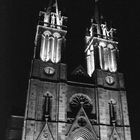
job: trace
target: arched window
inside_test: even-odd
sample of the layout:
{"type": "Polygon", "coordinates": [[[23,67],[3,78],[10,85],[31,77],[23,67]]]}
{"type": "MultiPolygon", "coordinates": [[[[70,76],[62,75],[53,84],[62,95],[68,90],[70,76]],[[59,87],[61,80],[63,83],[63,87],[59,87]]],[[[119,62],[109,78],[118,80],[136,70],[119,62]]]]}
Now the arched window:
{"type": "Polygon", "coordinates": [[[107,54],[108,56],[108,50],[106,48],[106,44],[104,42],[100,42],[98,47],[99,49],[99,55],[100,65],[101,69],[106,70],[108,70],[108,59],[107,54]]]}
{"type": "Polygon", "coordinates": [[[52,56],[51,61],[55,63],[58,63],[60,61],[61,57],[61,47],[62,39],[59,33],[55,32],[53,35],[54,39],[54,43],[52,47],[53,47],[52,54],[52,56]]]}
{"type": "Polygon", "coordinates": [[[117,62],[116,58],[117,54],[116,55],[116,50],[113,46],[112,44],[108,44],[107,46],[109,50],[109,68],[110,72],[114,72],[117,71],[117,62]]]}
{"type": "Polygon", "coordinates": [[[95,69],[95,61],[94,54],[94,50],[93,43],[87,51],[86,54],[87,68],[87,72],[90,77],[91,77],[95,69]]]}
{"type": "Polygon", "coordinates": [[[80,138],[77,138],[77,140],[86,140],[82,137],[78,137],[80,138]]]}
{"type": "Polygon", "coordinates": [[[91,132],[87,129],[82,127],[83,128],[77,129],[71,134],[71,135],[69,139],[70,140],[95,140],[95,138],[91,132]]]}
{"type": "Polygon", "coordinates": [[[49,37],[50,39],[51,32],[47,31],[46,32],[45,31],[43,35],[42,33],[41,44],[40,53],[40,57],[42,61],[47,61],[51,58],[49,57],[50,55],[50,42],[49,37]]]}
{"type": "Polygon", "coordinates": [[[111,72],[115,72],[117,71],[117,67],[116,52],[116,48],[113,48],[115,47],[111,44],[108,44],[108,45],[104,42],[100,42],[98,47],[99,49],[99,54],[100,66],[102,70],[109,70],[111,72]]]}
{"type": "Polygon", "coordinates": [[[116,121],[116,110],[117,112],[116,107],[116,101],[113,99],[112,98],[109,102],[109,107],[110,117],[110,121],[111,123],[115,123],[116,121]]]}
{"type": "Polygon", "coordinates": [[[50,92],[46,92],[46,94],[45,92],[43,96],[44,98],[43,111],[43,119],[47,119],[45,118],[50,119],[51,114],[52,100],[52,96],[50,92]]]}
{"type": "Polygon", "coordinates": [[[54,63],[58,63],[60,61],[61,57],[61,46],[62,40],[61,35],[57,32],[56,32],[52,34],[51,32],[47,31],[45,31],[42,35],[41,43],[40,56],[41,60],[46,62],[49,61],[53,62],[54,63]]]}
{"type": "Polygon", "coordinates": [[[78,94],[74,94],[70,99],[70,104],[69,102],[70,108],[71,109],[73,113],[77,113],[81,107],[83,107],[85,111],[91,113],[92,109],[93,108],[91,99],[86,95],[80,93],[78,94]]]}

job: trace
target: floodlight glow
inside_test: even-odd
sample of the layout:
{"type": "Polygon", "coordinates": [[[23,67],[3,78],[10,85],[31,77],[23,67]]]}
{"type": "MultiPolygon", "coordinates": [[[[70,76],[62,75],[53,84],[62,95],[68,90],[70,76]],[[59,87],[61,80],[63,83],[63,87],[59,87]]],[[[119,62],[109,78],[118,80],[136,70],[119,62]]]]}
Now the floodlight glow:
{"type": "Polygon", "coordinates": [[[99,46],[106,47],[106,43],[105,42],[101,42],[100,41],[99,46]]]}
{"type": "Polygon", "coordinates": [[[107,46],[109,49],[113,49],[114,48],[112,44],[108,44],[107,46]]]}
{"type": "Polygon", "coordinates": [[[51,34],[48,34],[48,32],[43,33],[46,35],[42,35],[41,46],[40,52],[40,56],[41,60],[46,62],[50,60],[50,61],[54,63],[58,63],[60,61],[61,57],[61,49],[62,39],[60,35],[61,34],[55,33],[54,32],[53,36],[48,36],[51,34]]]}

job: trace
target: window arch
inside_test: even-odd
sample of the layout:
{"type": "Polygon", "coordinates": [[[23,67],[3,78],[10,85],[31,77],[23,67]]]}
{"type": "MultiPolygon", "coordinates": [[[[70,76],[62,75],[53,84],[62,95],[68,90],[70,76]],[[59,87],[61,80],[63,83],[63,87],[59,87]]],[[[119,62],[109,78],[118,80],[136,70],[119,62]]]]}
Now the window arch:
{"type": "Polygon", "coordinates": [[[81,107],[83,107],[84,108],[86,112],[90,112],[91,113],[93,107],[91,99],[86,95],[85,95],[81,93],[77,94],[74,94],[70,99],[70,104],[69,102],[70,110],[71,108],[72,112],[76,112],[74,113],[78,112],[81,107]]]}
{"type": "Polygon", "coordinates": [[[41,40],[41,44],[40,53],[40,57],[42,61],[48,61],[49,59],[50,52],[50,48],[49,45],[50,47],[49,37],[51,36],[51,32],[49,31],[45,31],[42,35],[41,40]]]}
{"type": "Polygon", "coordinates": [[[117,58],[116,60],[117,54],[116,55],[117,49],[110,43],[107,44],[106,42],[100,42],[98,47],[99,51],[99,55],[100,65],[101,69],[105,70],[109,70],[111,72],[116,72],[117,70],[117,58]]]}
{"type": "Polygon", "coordinates": [[[46,62],[49,61],[53,62],[54,63],[58,63],[60,61],[61,57],[61,48],[62,40],[61,35],[57,32],[53,33],[53,34],[49,31],[45,31],[42,35],[41,40],[40,55],[41,60],[46,62]]]}
{"type": "Polygon", "coordinates": [[[116,121],[116,111],[117,113],[116,106],[117,102],[113,99],[110,99],[109,103],[109,107],[110,117],[110,121],[111,123],[115,123],[116,121]]]}
{"type": "Polygon", "coordinates": [[[46,118],[50,119],[51,115],[52,103],[52,98],[53,98],[52,94],[48,91],[44,93],[43,98],[44,96],[43,110],[43,119],[47,119],[46,118]]]}
{"type": "Polygon", "coordinates": [[[85,128],[81,127],[83,128],[80,128],[74,131],[71,135],[69,140],[95,140],[95,138],[91,132],[85,128]]]}
{"type": "Polygon", "coordinates": [[[95,70],[95,60],[94,56],[95,58],[94,53],[94,48],[93,43],[87,51],[86,50],[86,54],[87,68],[87,72],[90,77],[91,77],[93,73],[95,70]]]}
{"type": "Polygon", "coordinates": [[[109,69],[111,72],[115,72],[117,69],[117,62],[116,58],[117,54],[116,55],[116,50],[113,46],[112,44],[108,44],[107,46],[109,50],[109,69]]]}

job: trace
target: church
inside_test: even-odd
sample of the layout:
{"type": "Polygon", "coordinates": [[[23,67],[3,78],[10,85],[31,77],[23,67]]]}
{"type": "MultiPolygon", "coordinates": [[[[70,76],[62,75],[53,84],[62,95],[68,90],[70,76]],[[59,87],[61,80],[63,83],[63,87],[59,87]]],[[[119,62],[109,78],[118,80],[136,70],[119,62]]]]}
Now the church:
{"type": "MultiPolygon", "coordinates": [[[[67,64],[67,57],[66,53],[67,47],[66,39],[68,18],[60,11],[56,0],[54,5],[52,2],[47,9],[39,12],[39,21],[36,29],[34,53],[31,66],[30,77],[28,85],[28,90],[24,117],[12,116],[12,119],[15,127],[18,128],[15,132],[9,132],[9,136],[8,140],[18,140],[21,136],[21,140],[131,140],[131,133],[128,113],[128,109],[126,93],[124,82],[123,74],[118,71],[118,60],[119,56],[118,43],[116,35],[116,29],[108,25],[106,21],[101,20],[98,14],[98,8],[96,7],[95,15],[90,20],[90,25],[85,32],[85,47],[82,55],[83,65],[81,62],[71,70],[67,64]]],[[[76,52],[78,61],[78,52],[76,52]]]]}

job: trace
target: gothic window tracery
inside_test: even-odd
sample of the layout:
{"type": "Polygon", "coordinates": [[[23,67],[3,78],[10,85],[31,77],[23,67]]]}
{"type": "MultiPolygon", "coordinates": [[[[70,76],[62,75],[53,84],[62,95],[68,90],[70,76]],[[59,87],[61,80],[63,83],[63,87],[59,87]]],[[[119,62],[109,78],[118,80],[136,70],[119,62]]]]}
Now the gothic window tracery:
{"type": "Polygon", "coordinates": [[[107,46],[109,49],[109,69],[111,72],[115,72],[117,69],[117,63],[116,58],[117,54],[116,53],[116,49],[112,46],[114,45],[108,44],[108,46],[107,46]]]}
{"type": "Polygon", "coordinates": [[[86,140],[82,137],[78,137],[80,138],[77,138],[77,140],[86,140]]]}
{"type": "Polygon", "coordinates": [[[40,56],[41,60],[46,62],[49,61],[53,62],[54,63],[58,63],[60,61],[61,57],[61,48],[62,40],[61,35],[57,32],[53,33],[53,34],[49,31],[45,31],[42,35],[41,41],[40,56]]]}
{"type": "Polygon", "coordinates": [[[84,108],[86,112],[91,112],[93,107],[92,104],[91,99],[87,96],[83,94],[76,94],[72,96],[70,100],[70,108],[72,111],[73,112],[78,112],[81,107],[83,107],[84,108]]]}
{"type": "Polygon", "coordinates": [[[93,43],[87,51],[86,54],[87,68],[87,72],[90,77],[91,77],[95,69],[95,61],[94,54],[94,50],[93,43]]]}
{"type": "Polygon", "coordinates": [[[91,132],[87,129],[83,127],[82,128],[75,130],[71,135],[69,139],[70,140],[70,139],[73,140],[94,140],[95,138],[91,132]]]}
{"type": "Polygon", "coordinates": [[[102,70],[107,70],[105,71],[109,70],[111,72],[116,72],[117,70],[117,61],[116,59],[117,55],[116,51],[117,52],[116,48],[111,44],[108,44],[108,45],[104,42],[100,42],[98,47],[99,49],[99,54],[100,66],[102,70]]]}

